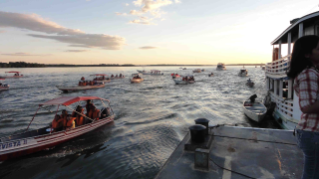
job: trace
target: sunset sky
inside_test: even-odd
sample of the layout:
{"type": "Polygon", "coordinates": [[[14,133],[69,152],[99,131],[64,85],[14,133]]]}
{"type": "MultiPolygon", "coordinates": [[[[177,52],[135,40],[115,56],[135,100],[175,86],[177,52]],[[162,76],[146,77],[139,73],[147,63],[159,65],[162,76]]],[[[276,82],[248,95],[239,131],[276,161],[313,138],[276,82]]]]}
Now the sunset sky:
{"type": "Polygon", "coordinates": [[[0,0],[0,62],[19,61],[33,62],[49,64],[55,63],[78,64],[176,64],[215,64],[219,62],[230,63],[265,63],[271,61],[272,49],[270,42],[290,25],[289,21],[293,19],[319,10],[318,1],[312,0],[303,1],[297,0],[245,0],[241,1],[235,0],[134,0],[36,0],[0,0]]]}

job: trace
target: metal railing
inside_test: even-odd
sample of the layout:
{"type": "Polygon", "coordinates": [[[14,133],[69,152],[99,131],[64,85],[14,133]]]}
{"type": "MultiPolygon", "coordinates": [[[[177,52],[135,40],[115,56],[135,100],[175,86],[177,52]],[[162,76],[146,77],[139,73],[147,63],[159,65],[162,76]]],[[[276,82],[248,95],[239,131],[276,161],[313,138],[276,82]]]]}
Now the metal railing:
{"type": "Polygon", "coordinates": [[[289,99],[288,101],[288,99],[284,99],[276,95],[272,92],[270,92],[271,96],[271,100],[276,103],[276,107],[277,111],[281,113],[281,115],[282,115],[288,119],[291,119],[293,116],[293,101],[289,99]]]}
{"type": "Polygon", "coordinates": [[[271,75],[282,76],[286,75],[286,73],[290,64],[290,59],[291,55],[288,55],[282,58],[271,62],[266,64],[266,68],[265,69],[266,75],[271,75]]]}

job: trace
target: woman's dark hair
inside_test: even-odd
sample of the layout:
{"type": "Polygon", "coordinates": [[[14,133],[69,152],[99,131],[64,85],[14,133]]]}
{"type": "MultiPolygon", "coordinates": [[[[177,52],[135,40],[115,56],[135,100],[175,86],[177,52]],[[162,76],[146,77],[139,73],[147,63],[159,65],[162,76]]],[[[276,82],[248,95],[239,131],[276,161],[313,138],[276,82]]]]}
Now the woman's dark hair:
{"type": "Polygon", "coordinates": [[[294,44],[293,49],[290,66],[288,71],[287,76],[291,78],[295,78],[298,74],[304,70],[304,69],[312,67],[313,65],[312,61],[308,58],[305,57],[306,54],[312,54],[312,50],[316,48],[318,44],[319,40],[319,37],[315,35],[308,35],[310,36],[305,36],[298,39],[294,44]]]}

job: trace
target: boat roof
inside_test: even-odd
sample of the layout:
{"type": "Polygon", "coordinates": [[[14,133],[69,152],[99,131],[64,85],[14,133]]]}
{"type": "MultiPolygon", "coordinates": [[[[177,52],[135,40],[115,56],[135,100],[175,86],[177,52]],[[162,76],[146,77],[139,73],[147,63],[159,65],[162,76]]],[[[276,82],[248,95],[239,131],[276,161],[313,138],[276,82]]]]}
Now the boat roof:
{"type": "Polygon", "coordinates": [[[89,75],[92,76],[109,76],[106,74],[91,74],[93,75],[89,75]]]}
{"type": "Polygon", "coordinates": [[[312,19],[317,17],[317,19],[319,15],[319,11],[316,11],[316,12],[309,14],[306,15],[300,18],[295,20],[295,19],[291,21],[295,21],[285,30],[275,39],[271,42],[271,45],[274,45],[279,43],[279,40],[282,40],[282,43],[287,43],[286,40],[288,38],[284,38],[282,37],[286,37],[288,33],[294,30],[297,30],[299,28],[299,24],[302,22],[312,19]]]}
{"type": "Polygon", "coordinates": [[[18,71],[7,71],[4,73],[21,73],[18,71]]]}
{"type": "Polygon", "coordinates": [[[75,97],[61,97],[50,100],[43,103],[39,104],[39,106],[54,105],[62,105],[67,106],[80,101],[95,100],[99,100],[97,99],[103,100],[107,100],[105,99],[94,96],[77,96],[75,97]]]}

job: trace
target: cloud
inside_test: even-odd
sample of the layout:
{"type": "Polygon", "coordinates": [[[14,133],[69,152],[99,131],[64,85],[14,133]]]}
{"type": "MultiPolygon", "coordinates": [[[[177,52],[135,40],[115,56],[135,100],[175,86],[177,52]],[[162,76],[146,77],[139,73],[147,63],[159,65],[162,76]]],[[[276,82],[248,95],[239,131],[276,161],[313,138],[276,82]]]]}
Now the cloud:
{"type": "Polygon", "coordinates": [[[116,15],[121,15],[126,16],[128,14],[124,13],[115,12],[116,15]]]}
{"type": "Polygon", "coordinates": [[[21,52],[16,52],[18,53],[5,53],[0,55],[11,56],[50,56],[50,54],[33,54],[21,52]]]}
{"type": "Polygon", "coordinates": [[[26,14],[6,12],[0,11],[0,27],[11,27],[18,28],[24,30],[39,32],[49,34],[47,35],[43,35],[29,34],[29,36],[37,38],[42,38],[54,40],[64,43],[67,43],[71,45],[78,45],[82,47],[99,47],[103,49],[113,50],[117,50],[121,49],[121,47],[125,45],[125,38],[118,36],[114,36],[102,34],[88,34],[80,30],[76,29],[69,29],[62,26],[54,22],[46,20],[36,14],[26,14]]]}
{"type": "Polygon", "coordinates": [[[136,10],[131,10],[129,13],[132,15],[142,15],[144,13],[136,10]]]}
{"type": "Polygon", "coordinates": [[[128,22],[132,24],[136,24],[151,25],[157,25],[152,22],[145,20],[141,20],[137,19],[135,20],[130,21],[128,22]]]}
{"type": "Polygon", "coordinates": [[[129,4],[127,3],[123,4],[126,6],[129,6],[129,4]]]}
{"type": "Polygon", "coordinates": [[[82,52],[86,52],[88,50],[67,50],[64,52],[70,52],[77,53],[82,52]]]}
{"type": "Polygon", "coordinates": [[[145,13],[149,11],[151,11],[157,9],[158,9],[163,6],[169,5],[173,3],[171,0],[153,0],[155,1],[151,0],[135,0],[137,1],[133,1],[133,4],[137,6],[142,6],[142,7],[141,11],[145,13]]]}
{"type": "Polygon", "coordinates": [[[162,15],[166,13],[160,9],[164,6],[170,5],[175,3],[176,4],[181,3],[181,1],[179,0],[137,0],[132,2],[135,6],[140,7],[142,8],[138,10],[132,10],[128,13],[132,15],[140,16],[144,14],[148,13],[154,18],[147,21],[135,20],[128,22],[131,23],[148,25],[155,24],[155,23],[150,22],[157,18],[161,18],[162,15]]]}
{"type": "Polygon", "coordinates": [[[156,49],[158,47],[148,46],[144,46],[139,48],[140,49],[147,50],[152,49],[156,49]]]}

